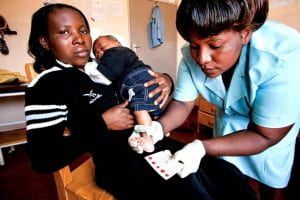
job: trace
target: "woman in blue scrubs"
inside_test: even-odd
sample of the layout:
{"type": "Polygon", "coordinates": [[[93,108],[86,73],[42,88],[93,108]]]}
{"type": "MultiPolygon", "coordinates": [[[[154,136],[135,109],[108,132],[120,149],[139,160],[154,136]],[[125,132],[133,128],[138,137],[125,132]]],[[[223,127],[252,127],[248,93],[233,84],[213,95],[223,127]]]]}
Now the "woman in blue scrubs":
{"type": "Polygon", "coordinates": [[[179,67],[177,83],[173,99],[167,111],[159,120],[165,134],[181,125],[194,107],[197,97],[201,95],[217,107],[214,128],[214,139],[196,140],[175,153],[174,159],[183,163],[184,167],[179,173],[184,178],[198,169],[201,159],[204,155],[217,156],[234,164],[246,175],[260,182],[261,199],[283,199],[282,189],[286,187],[290,178],[291,170],[293,163],[296,138],[298,134],[300,121],[300,37],[299,32],[282,24],[266,20],[268,12],[268,0],[182,0],[177,12],[176,26],[179,33],[188,43],[182,47],[182,57],[179,67]]]}

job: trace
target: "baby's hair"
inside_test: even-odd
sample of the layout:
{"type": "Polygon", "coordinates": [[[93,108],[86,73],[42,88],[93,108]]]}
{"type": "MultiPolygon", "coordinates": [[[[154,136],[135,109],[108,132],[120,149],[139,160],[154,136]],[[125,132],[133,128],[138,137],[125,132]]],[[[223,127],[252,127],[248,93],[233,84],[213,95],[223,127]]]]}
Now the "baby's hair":
{"type": "Polygon", "coordinates": [[[31,30],[28,43],[28,54],[35,59],[34,66],[35,71],[39,73],[45,69],[48,69],[55,65],[56,63],[54,55],[50,51],[46,49],[41,45],[39,40],[43,36],[47,38],[48,36],[48,24],[49,14],[56,10],[66,8],[71,9],[79,13],[83,18],[86,24],[88,31],[90,31],[89,25],[87,20],[83,13],[78,9],[70,5],[59,3],[55,4],[49,4],[43,7],[42,7],[33,14],[31,24],[31,30]]]}
{"type": "Polygon", "coordinates": [[[177,29],[180,34],[185,40],[190,41],[189,34],[190,36],[190,31],[195,31],[195,33],[204,38],[215,35],[221,32],[226,30],[230,30],[241,31],[246,28],[249,28],[254,31],[260,28],[266,20],[268,12],[268,7],[269,5],[268,0],[182,0],[180,5],[177,11],[176,21],[176,25],[177,29]]]}
{"type": "Polygon", "coordinates": [[[112,35],[99,35],[101,36],[97,37],[93,43],[93,49],[92,49],[94,56],[96,56],[95,47],[95,43],[96,45],[97,41],[103,38],[105,38],[111,41],[117,42],[119,46],[122,46],[118,39],[114,36],[112,35]]]}

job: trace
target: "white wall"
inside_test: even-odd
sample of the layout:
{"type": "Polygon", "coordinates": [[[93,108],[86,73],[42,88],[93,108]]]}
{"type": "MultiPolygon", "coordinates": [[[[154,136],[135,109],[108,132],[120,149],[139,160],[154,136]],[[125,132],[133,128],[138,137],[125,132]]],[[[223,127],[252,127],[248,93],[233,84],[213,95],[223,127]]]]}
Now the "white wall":
{"type": "Polygon", "coordinates": [[[298,0],[272,0],[270,6],[270,10],[268,18],[274,20],[279,21],[300,31],[300,1],[298,0]]]}

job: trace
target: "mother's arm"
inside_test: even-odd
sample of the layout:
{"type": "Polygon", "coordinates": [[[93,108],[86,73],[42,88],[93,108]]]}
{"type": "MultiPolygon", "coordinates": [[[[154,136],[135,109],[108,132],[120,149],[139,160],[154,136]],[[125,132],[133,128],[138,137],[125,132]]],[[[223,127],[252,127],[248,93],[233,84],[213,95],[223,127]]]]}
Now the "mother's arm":
{"type": "Polygon", "coordinates": [[[150,98],[154,96],[159,93],[161,93],[159,97],[154,102],[157,106],[159,103],[161,108],[162,107],[166,104],[169,99],[171,93],[173,92],[174,88],[174,84],[172,78],[167,74],[156,72],[149,70],[148,73],[154,77],[154,79],[147,82],[144,84],[146,88],[147,87],[154,84],[158,84],[159,86],[149,93],[149,96],[150,98]]]}

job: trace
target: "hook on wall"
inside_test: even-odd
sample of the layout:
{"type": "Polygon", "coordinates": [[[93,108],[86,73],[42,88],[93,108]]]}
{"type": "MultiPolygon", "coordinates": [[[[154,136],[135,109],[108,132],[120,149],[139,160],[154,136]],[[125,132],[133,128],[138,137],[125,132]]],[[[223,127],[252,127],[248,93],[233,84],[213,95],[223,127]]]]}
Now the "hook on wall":
{"type": "Polygon", "coordinates": [[[149,0],[154,2],[154,7],[157,6],[158,6],[158,1],[154,0],[149,0]]]}
{"type": "Polygon", "coordinates": [[[150,0],[148,1],[153,1],[154,2],[154,6],[158,6],[158,3],[163,3],[167,4],[176,5],[178,4],[178,0],[150,0]]]}

